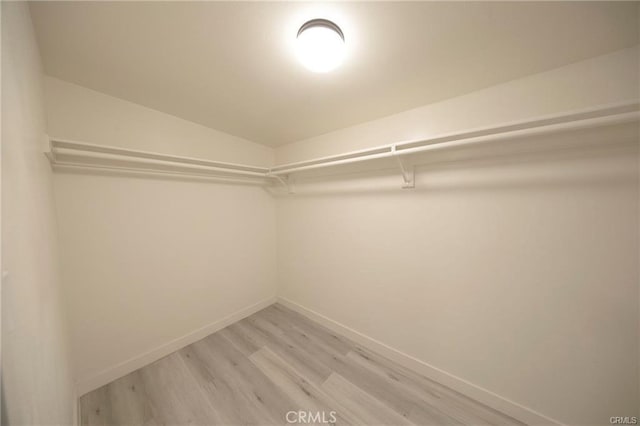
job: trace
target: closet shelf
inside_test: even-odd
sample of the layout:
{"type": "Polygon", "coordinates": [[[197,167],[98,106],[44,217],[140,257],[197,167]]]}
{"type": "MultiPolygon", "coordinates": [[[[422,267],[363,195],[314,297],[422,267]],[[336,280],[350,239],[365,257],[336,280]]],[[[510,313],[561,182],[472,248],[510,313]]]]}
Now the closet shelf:
{"type": "Polygon", "coordinates": [[[222,162],[196,158],[171,155],[92,144],[52,138],[49,141],[49,150],[46,154],[55,169],[65,168],[96,169],[108,171],[199,177],[232,182],[254,184],[263,184],[267,182],[268,168],[249,165],[222,162]]]}
{"type": "Polygon", "coordinates": [[[405,141],[363,150],[275,166],[271,168],[163,154],[76,142],[52,138],[46,154],[54,168],[84,168],[152,174],[187,175],[241,183],[268,185],[276,181],[288,186],[290,174],[315,169],[338,166],[384,158],[395,158],[404,183],[402,187],[413,187],[413,170],[404,160],[410,155],[434,150],[479,144],[513,138],[543,135],[562,131],[586,129],[638,121],[640,117],[640,104],[637,100],[595,108],[482,128],[425,139],[405,141]]]}

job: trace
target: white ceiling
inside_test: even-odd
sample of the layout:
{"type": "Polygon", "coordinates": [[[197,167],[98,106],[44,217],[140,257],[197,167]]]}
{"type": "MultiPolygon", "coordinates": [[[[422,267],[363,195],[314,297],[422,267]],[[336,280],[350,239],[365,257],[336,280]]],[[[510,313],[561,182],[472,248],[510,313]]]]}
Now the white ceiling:
{"type": "Polygon", "coordinates": [[[267,145],[277,146],[408,109],[637,44],[638,40],[638,2],[453,3],[423,2],[341,2],[337,3],[265,2],[32,2],[31,9],[46,74],[267,145]],[[329,74],[312,74],[298,63],[291,48],[298,27],[306,20],[318,17],[330,18],[343,28],[349,51],[344,65],[329,74]]]}

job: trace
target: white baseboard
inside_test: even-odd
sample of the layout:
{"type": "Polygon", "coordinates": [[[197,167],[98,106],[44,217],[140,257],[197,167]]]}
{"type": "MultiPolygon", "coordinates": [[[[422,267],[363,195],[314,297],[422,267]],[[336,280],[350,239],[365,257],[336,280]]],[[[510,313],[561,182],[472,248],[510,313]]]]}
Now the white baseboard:
{"type": "Polygon", "coordinates": [[[134,357],[87,377],[78,380],[76,384],[76,395],[79,397],[87,393],[113,381],[149,364],[201,339],[270,305],[276,302],[277,298],[274,296],[251,305],[221,319],[175,339],[144,353],[134,357]]]}
{"type": "Polygon", "coordinates": [[[508,415],[529,425],[563,425],[562,423],[476,385],[393,348],[379,341],[294,302],[282,297],[278,297],[278,302],[339,334],[343,335],[359,344],[388,358],[409,369],[425,376],[490,407],[508,415]]]}

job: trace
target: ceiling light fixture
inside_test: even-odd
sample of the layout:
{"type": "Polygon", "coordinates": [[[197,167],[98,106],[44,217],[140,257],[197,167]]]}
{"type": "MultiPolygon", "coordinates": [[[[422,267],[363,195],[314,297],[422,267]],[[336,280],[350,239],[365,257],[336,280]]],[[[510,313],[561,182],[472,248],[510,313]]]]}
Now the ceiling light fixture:
{"type": "Polygon", "coordinates": [[[325,19],[313,19],[303,24],[300,28],[297,35],[297,53],[300,60],[307,68],[314,72],[321,73],[331,71],[341,64],[344,58],[345,50],[345,40],[344,35],[340,28],[334,23],[325,19]]]}

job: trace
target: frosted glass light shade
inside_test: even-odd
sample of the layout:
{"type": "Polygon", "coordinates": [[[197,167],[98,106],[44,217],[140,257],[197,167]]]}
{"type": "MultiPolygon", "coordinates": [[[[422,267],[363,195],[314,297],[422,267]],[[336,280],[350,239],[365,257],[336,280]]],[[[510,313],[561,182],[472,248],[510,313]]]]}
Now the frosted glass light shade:
{"type": "Polygon", "coordinates": [[[297,54],[303,65],[313,72],[322,73],[330,71],[336,68],[343,62],[345,54],[345,47],[344,36],[340,28],[331,21],[320,19],[315,19],[306,23],[300,28],[297,38],[297,54]]]}

